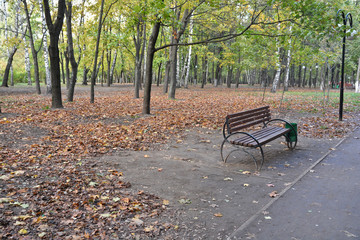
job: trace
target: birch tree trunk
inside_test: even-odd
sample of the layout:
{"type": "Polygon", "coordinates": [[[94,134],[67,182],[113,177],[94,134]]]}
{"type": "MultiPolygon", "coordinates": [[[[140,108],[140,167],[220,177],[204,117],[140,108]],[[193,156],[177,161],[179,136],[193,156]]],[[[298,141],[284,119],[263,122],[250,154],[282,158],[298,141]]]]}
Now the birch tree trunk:
{"type": "MultiPolygon", "coordinates": [[[[186,70],[185,76],[185,80],[184,87],[187,88],[188,88],[188,84],[190,73],[191,56],[192,52],[192,47],[190,44],[189,48],[187,65],[185,67],[185,72],[186,70]]],[[[190,18],[189,28],[189,42],[192,42],[193,26],[193,20],[194,19],[190,18]]]]}
{"type": "Polygon", "coordinates": [[[360,76],[360,57],[358,60],[358,65],[356,78],[355,87],[355,93],[360,93],[360,84],[359,80],[360,76]]]}
{"type": "MultiPolygon", "coordinates": [[[[289,47],[287,56],[287,60],[286,71],[284,82],[284,91],[288,91],[289,79],[290,70],[291,56],[291,38],[290,36],[289,43],[289,47]]],[[[291,25],[289,29],[289,30],[291,34],[292,28],[292,27],[291,25]]]]}
{"type": "Polygon", "coordinates": [[[25,69],[27,73],[28,83],[29,87],[30,86],[32,85],[31,74],[31,69],[30,58],[29,54],[28,43],[26,39],[25,34],[23,38],[24,43],[24,47],[25,61],[25,69]]]}
{"type": "Polygon", "coordinates": [[[43,55],[45,67],[45,71],[46,79],[45,78],[46,87],[47,91],[46,89],[47,94],[50,94],[51,92],[52,87],[51,80],[51,76],[49,60],[49,56],[47,40],[47,31],[45,15],[44,14],[42,0],[39,0],[39,5],[42,18],[42,23],[43,41],[43,55]]]}
{"type": "MultiPolygon", "coordinates": [[[[275,54],[276,58],[276,73],[273,82],[271,92],[274,93],[276,92],[277,88],[280,78],[281,71],[281,67],[280,50],[279,41],[277,38],[277,50],[275,54]]],[[[278,25],[278,30],[280,30],[280,22],[278,25]]]]}

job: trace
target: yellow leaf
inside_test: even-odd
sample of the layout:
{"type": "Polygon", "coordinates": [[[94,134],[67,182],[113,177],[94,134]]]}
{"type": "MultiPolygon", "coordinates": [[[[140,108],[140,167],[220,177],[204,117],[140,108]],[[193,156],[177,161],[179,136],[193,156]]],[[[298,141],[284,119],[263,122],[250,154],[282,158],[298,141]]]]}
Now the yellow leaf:
{"type": "Polygon", "coordinates": [[[248,187],[250,185],[246,183],[242,185],[245,187],[248,187]]]}
{"type": "Polygon", "coordinates": [[[214,216],[219,217],[221,217],[224,216],[220,213],[215,213],[214,216]]]}
{"type": "Polygon", "coordinates": [[[163,205],[169,205],[169,200],[163,200],[163,205]]]}
{"type": "Polygon", "coordinates": [[[26,229],[21,229],[21,231],[20,229],[18,233],[21,235],[25,235],[29,233],[28,232],[26,229]]]}

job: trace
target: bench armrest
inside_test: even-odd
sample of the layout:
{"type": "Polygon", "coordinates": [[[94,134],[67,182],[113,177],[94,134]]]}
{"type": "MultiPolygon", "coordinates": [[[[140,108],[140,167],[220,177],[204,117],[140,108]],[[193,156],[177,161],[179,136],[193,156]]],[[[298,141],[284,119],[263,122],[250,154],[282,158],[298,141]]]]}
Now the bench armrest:
{"type": "Polygon", "coordinates": [[[292,130],[295,134],[296,138],[297,141],[297,132],[293,126],[288,121],[281,119],[272,119],[266,123],[264,123],[264,127],[268,127],[266,126],[271,122],[278,121],[283,122],[287,124],[291,127],[291,132],[292,130]]]}

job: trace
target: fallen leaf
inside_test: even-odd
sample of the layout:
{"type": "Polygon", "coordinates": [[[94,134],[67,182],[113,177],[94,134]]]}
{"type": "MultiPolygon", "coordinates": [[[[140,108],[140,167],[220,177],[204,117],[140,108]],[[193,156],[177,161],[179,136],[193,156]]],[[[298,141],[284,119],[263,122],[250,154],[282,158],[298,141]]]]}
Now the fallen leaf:
{"type": "Polygon", "coordinates": [[[269,216],[265,216],[263,217],[267,220],[270,220],[273,219],[269,216]]]}
{"type": "Polygon", "coordinates": [[[12,200],[9,198],[0,198],[0,203],[7,203],[12,200]]]}
{"type": "Polygon", "coordinates": [[[163,205],[169,205],[169,200],[163,200],[163,205]]]}
{"type": "Polygon", "coordinates": [[[144,155],[144,158],[149,158],[151,156],[147,155],[144,155]]]}
{"type": "Polygon", "coordinates": [[[242,174],[252,175],[251,174],[251,172],[249,171],[243,171],[242,174]]]}
{"type": "Polygon", "coordinates": [[[8,181],[7,180],[11,179],[11,176],[9,175],[2,175],[0,178],[0,180],[8,181]]]}
{"type": "Polygon", "coordinates": [[[279,195],[277,191],[272,191],[274,192],[269,193],[269,195],[271,198],[275,198],[276,197],[279,195]]]}
{"type": "Polygon", "coordinates": [[[346,236],[350,238],[350,237],[353,238],[357,238],[358,236],[345,230],[341,232],[344,232],[346,236]]]}
{"type": "Polygon", "coordinates": [[[242,185],[245,187],[248,187],[250,185],[246,183],[242,185]]]}
{"type": "Polygon", "coordinates": [[[38,237],[42,238],[46,236],[46,233],[44,232],[42,232],[38,234],[38,237]]]}
{"type": "Polygon", "coordinates": [[[18,233],[21,235],[25,235],[29,233],[28,232],[26,229],[20,229],[18,233]]]}
{"type": "Polygon", "coordinates": [[[224,216],[220,213],[215,213],[214,216],[219,217],[221,217],[224,216]]]}
{"type": "Polygon", "coordinates": [[[180,203],[183,204],[191,204],[191,200],[189,199],[181,199],[177,201],[180,203]]]}
{"type": "Polygon", "coordinates": [[[23,225],[27,224],[26,223],[21,221],[16,221],[14,225],[18,226],[23,225]]]}
{"type": "Polygon", "coordinates": [[[274,184],[267,184],[268,187],[274,187],[274,184]]]}
{"type": "Polygon", "coordinates": [[[229,177],[227,177],[223,179],[225,180],[223,181],[233,181],[233,179],[229,177]]]}

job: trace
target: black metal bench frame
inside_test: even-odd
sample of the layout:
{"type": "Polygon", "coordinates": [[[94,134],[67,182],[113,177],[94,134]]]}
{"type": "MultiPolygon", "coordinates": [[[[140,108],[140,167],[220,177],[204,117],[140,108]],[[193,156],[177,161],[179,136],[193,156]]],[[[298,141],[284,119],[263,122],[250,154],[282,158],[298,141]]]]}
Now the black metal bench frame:
{"type": "Polygon", "coordinates": [[[296,147],[297,141],[297,132],[293,126],[285,120],[281,119],[271,119],[270,107],[268,106],[258,108],[227,115],[223,128],[223,133],[224,139],[221,145],[221,157],[223,162],[226,163],[227,159],[230,155],[232,153],[239,150],[239,148],[232,150],[224,159],[223,152],[224,144],[229,143],[233,146],[242,147],[259,148],[261,153],[262,158],[260,167],[259,169],[255,157],[243,148],[241,148],[244,152],[250,155],[253,159],[257,170],[261,170],[264,162],[264,152],[262,146],[280,137],[284,136],[286,140],[288,148],[292,150],[296,147]],[[246,132],[241,130],[263,123],[262,129],[252,132],[246,132]],[[276,122],[286,123],[291,127],[287,128],[274,126],[269,126],[269,123],[276,122]],[[291,141],[289,137],[289,132],[293,132],[295,137],[295,141],[291,141]],[[238,137],[233,137],[236,135],[241,135],[238,137]]]}

